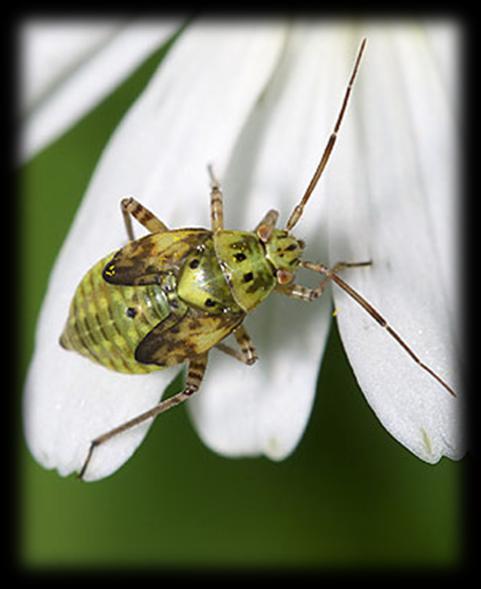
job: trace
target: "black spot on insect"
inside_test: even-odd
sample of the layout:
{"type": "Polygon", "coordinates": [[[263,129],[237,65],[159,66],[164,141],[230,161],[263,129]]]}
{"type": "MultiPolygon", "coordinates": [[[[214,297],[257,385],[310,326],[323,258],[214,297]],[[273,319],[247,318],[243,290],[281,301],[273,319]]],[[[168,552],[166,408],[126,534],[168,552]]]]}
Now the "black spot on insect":
{"type": "Polygon", "coordinates": [[[252,281],[254,278],[254,276],[252,272],[249,272],[245,274],[244,273],[243,280],[246,283],[252,281]]]}
{"type": "Polygon", "coordinates": [[[130,318],[134,318],[137,314],[137,309],[136,309],[133,307],[128,307],[126,310],[126,315],[130,318]]]}
{"type": "Polygon", "coordinates": [[[207,298],[204,303],[206,307],[214,307],[216,304],[216,302],[209,298],[207,298]]]}
{"type": "Polygon", "coordinates": [[[199,266],[200,262],[198,259],[194,259],[190,262],[189,266],[191,269],[195,269],[199,266]]]}
{"type": "Polygon", "coordinates": [[[243,253],[238,253],[233,257],[239,262],[244,261],[246,259],[246,255],[243,253]]]}
{"type": "Polygon", "coordinates": [[[294,251],[296,248],[296,244],[293,243],[287,247],[286,250],[287,251],[294,251]]]}

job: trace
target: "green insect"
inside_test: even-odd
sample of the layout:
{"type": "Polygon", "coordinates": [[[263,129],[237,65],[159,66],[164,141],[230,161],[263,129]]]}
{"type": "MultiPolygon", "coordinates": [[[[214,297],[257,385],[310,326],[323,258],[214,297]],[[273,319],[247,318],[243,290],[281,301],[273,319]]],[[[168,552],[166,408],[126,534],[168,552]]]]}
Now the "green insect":
{"type": "Polygon", "coordinates": [[[126,373],[146,373],[187,362],[188,366],[184,390],[161,402],[149,410],[94,439],[79,474],[83,476],[96,447],[122,432],[183,402],[199,389],[207,364],[209,350],[215,347],[251,366],[257,359],[254,345],[243,325],[244,318],[275,290],[295,299],[311,301],[321,296],[328,282],[333,281],[359,303],[405,350],[415,361],[453,395],[454,391],[430,368],[422,362],[376,310],[337,274],[346,267],[369,266],[371,262],[340,262],[332,268],[302,260],[304,242],[290,233],[298,221],[327,163],[335,143],[366,44],[365,38],[360,46],[337,120],[316,170],[300,202],[292,211],[284,229],[275,228],[279,212],[270,209],[253,231],[224,230],[222,191],[210,165],[208,169],[211,182],[210,204],[211,229],[191,228],[171,230],[133,198],[122,199],[121,206],[130,243],[118,251],[103,258],[86,273],[76,290],[60,343],[66,349],[73,350],[110,369],[126,373]],[[295,283],[296,272],[301,267],[323,275],[323,279],[316,289],[295,283]],[[132,228],[132,216],[151,233],[135,241],[132,228]],[[230,334],[234,335],[239,347],[235,349],[222,342],[230,334]]]}

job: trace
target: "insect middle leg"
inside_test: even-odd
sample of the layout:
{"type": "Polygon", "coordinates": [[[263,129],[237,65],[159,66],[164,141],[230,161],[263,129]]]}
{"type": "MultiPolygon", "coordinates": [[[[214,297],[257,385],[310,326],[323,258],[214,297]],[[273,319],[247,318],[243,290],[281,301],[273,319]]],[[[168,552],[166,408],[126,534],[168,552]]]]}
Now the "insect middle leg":
{"type": "Polygon", "coordinates": [[[216,344],[216,348],[244,363],[244,364],[251,365],[255,363],[258,358],[255,347],[251,338],[243,326],[241,326],[234,331],[234,335],[241,350],[237,350],[223,343],[216,344]]]}
{"type": "Polygon", "coordinates": [[[149,210],[132,197],[128,197],[121,200],[121,209],[128,237],[131,241],[135,239],[132,224],[131,217],[133,217],[141,224],[152,233],[168,231],[167,226],[161,221],[149,210]]]}
{"type": "Polygon", "coordinates": [[[188,368],[185,387],[182,391],[164,400],[149,410],[144,412],[111,430],[103,434],[92,440],[84,463],[78,475],[79,479],[83,477],[89,464],[95,448],[106,442],[115,436],[120,434],[142,423],[148,419],[153,418],[190,398],[199,388],[205,372],[207,364],[207,353],[190,360],[188,368]]]}

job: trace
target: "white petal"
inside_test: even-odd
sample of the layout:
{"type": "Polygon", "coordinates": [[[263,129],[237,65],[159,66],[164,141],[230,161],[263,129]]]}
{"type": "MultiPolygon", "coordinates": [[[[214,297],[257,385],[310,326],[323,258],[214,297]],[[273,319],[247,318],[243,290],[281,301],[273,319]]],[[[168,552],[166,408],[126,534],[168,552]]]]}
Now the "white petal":
{"type": "MultiPolygon", "coordinates": [[[[189,405],[194,422],[204,442],[219,453],[234,456],[263,454],[272,459],[282,460],[295,448],[305,429],[312,407],[319,367],[327,337],[330,317],[330,303],[328,295],[311,305],[274,294],[245,321],[259,355],[259,361],[252,367],[244,366],[214,350],[211,355],[212,361],[200,393],[189,405]]],[[[279,207],[281,227],[304,191],[314,171],[335,121],[336,111],[339,107],[345,82],[332,84],[332,56],[338,49],[340,29],[300,23],[292,29],[283,57],[262,99],[258,104],[230,162],[224,189],[226,226],[238,229],[253,229],[267,209],[279,207]]],[[[325,200],[321,188],[313,199],[308,212],[296,229],[296,233],[307,242],[311,258],[326,258],[325,200]]],[[[307,278],[300,273],[299,281],[307,278]]]]}
{"type": "MultiPolygon", "coordinates": [[[[386,318],[423,360],[456,389],[459,335],[457,321],[458,313],[455,294],[459,278],[456,272],[455,210],[458,198],[456,179],[457,144],[455,130],[456,104],[446,90],[450,83],[445,84],[422,30],[401,26],[372,28],[367,33],[369,40],[366,56],[353,97],[353,108],[340,138],[333,164],[330,229],[330,261],[373,259],[373,267],[345,272],[346,280],[361,292],[386,318]],[[345,132],[354,130],[353,117],[357,124],[357,142],[344,139],[345,132]]],[[[434,463],[444,455],[457,459],[464,453],[460,432],[460,398],[454,398],[410,359],[402,348],[357,305],[335,288],[335,297],[342,340],[362,390],[377,416],[392,435],[424,461],[434,463]]],[[[458,32],[449,26],[446,34],[454,39],[458,32]]]]}
{"type": "Polygon", "coordinates": [[[113,24],[94,21],[41,23],[35,21],[26,23],[21,32],[21,42],[23,46],[21,67],[23,110],[28,112],[21,138],[20,155],[22,160],[28,159],[64,132],[99,102],[133,71],[146,56],[164,43],[182,23],[177,19],[162,21],[137,22],[125,26],[122,21],[113,24]]]}
{"type": "Polygon", "coordinates": [[[21,84],[20,111],[25,114],[35,107],[47,94],[56,88],[71,71],[94,54],[121,30],[125,22],[121,20],[93,21],[29,19],[23,23],[19,29],[19,44],[21,48],[21,59],[20,66],[21,84]]]}
{"type": "MultiPolygon", "coordinates": [[[[235,141],[254,103],[261,93],[281,51],[285,30],[280,26],[244,23],[223,27],[199,22],[189,28],[169,53],[146,90],[125,118],[106,149],[54,269],[40,318],[35,353],[28,379],[25,398],[26,434],[29,447],[39,462],[66,475],[80,468],[91,439],[156,404],[173,372],[160,372],[146,376],[127,376],[110,372],[60,348],[57,343],[75,287],[85,271],[98,259],[124,242],[124,229],[119,210],[119,199],[127,194],[133,194],[169,225],[208,225],[208,180],[205,166],[210,161],[216,163],[220,174],[234,147],[235,141]]],[[[96,449],[86,477],[92,480],[106,476],[119,468],[141,441],[147,430],[145,424],[96,449]]]]}

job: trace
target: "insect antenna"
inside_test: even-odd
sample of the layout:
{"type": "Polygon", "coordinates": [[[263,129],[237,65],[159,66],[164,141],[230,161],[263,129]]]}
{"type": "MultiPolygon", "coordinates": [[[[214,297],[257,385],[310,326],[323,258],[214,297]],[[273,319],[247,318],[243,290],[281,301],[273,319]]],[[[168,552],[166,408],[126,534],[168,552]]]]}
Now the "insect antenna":
{"type": "MultiPolygon", "coordinates": [[[[329,269],[323,265],[304,261],[299,264],[306,269],[325,275],[327,280],[332,280],[363,308],[378,324],[386,330],[389,334],[407,353],[417,364],[440,384],[452,397],[457,397],[456,392],[431,368],[421,360],[399,334],[391,327],[387,321],[365,298],[346,282],[333,270],[329,269]]],[[[340,263],[334,268],[348,267],[350,264],[340,263]]]]}
{"type": "Polygon", "coordinates": [[[324,170],[327,164],[333,149],[341,123],[343,119],[353,86],[366,45],[367,39],[363,38],[360,45],[350,78],[346,89],[341,107],[335,125],[327,143],[319,163],[311,180],[300,202],[295,207],[291,213],[286,224],[286,230],[291,231],[300,219],[303,213],[304,209],[324,170]]]}

